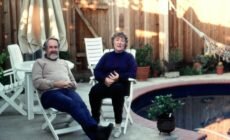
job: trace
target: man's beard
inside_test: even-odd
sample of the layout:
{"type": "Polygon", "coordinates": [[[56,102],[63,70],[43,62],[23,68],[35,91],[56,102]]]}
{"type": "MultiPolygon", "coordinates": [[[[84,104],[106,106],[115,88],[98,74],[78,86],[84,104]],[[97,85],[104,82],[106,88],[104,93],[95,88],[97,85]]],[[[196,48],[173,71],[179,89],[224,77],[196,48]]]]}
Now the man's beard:
{"type": "Polygon", "coordinates": [[[48,55],[48,58],[52,60],[55,60],[60,56],[56,53],[50,53],[52,54],[48,55]]]}

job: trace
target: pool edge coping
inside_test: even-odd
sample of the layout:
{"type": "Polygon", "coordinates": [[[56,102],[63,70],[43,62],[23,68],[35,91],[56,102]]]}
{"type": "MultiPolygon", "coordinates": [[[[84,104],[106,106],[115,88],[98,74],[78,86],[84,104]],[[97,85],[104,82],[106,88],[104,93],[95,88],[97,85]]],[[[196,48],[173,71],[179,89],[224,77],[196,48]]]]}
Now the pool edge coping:
{"type": "MultiPolygon", "coordinates": [[[[134,89],[134,92],[132,101],[141,96],[142,95],[143,95],[150,91],[159,89],[171,87],[176,86],[181,86],[195,84],[230,84],[230,79],[226,79],[226,77],[223,78],[225,79],[219,79],[224,77],[223,76],[219,77],[214,75],[214,77],[208,77],[210,78],[205,77],[203,77],[208,79],[195,79],[193,75],[193,78],[184,79],[188,77],[184,76],[185,77],[172,78],[165,78],[165,81],[162,81],[158,83],[154,82],[152,84],[134,89]],[[178,79],[176,82],[175,79],[178,79]]],[[[177,128],[172,132],[184,139],[188,139],[192,137],[193,138],[199,140],[203,139],[207,137],[207,135],[200,132],[196,132],[191,130],[188,130],[180,128],[177,128]]],[[[135,123],[139,124],[145,127],[156,129],[156,122],[148,120],[138,115],[134,112],[133,112],[131,108],[131,113],[134,119],[135,123]]],[[[201,76],[197,76],[197,77],[202,78],[201,76]]],[[[152,79],[155,80],[153,79],[157,80],[157,78],[152,79]]]]}

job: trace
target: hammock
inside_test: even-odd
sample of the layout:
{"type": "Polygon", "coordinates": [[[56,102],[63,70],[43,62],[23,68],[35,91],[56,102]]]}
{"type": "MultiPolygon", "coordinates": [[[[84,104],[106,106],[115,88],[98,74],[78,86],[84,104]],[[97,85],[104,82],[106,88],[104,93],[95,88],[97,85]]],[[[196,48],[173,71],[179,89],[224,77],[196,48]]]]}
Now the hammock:
{"type": "MultiPolygon", "coordinates": [[[[209,37],[204,33],[199,30],[199,29],[194,26],[187,20],[183,17],[181,17],[183,21],[187,24],[188,24],[189,27],[198,34],[200,38],[204,39],[204,54],[207,55],[211,55],[218,56],[220,60],[221,57],[224,61],[229,62],[230,62],[230,46],[216,41],[209,37]]],[[[171,1],[172,0],[167,0],[169,1],[169,5],[176,13],[177,14],[178,14],[178,10],[175,7],[171,1]]]]}

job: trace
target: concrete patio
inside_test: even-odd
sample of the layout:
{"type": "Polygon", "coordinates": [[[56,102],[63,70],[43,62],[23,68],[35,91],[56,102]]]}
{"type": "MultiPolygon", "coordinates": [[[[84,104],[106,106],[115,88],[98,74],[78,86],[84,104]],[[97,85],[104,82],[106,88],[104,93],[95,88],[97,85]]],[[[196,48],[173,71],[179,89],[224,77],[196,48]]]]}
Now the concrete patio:
{"type": "MultiPolygon", "coordinates": [[[[45,131],[41,129],[41,125],[44,120],[42,115],[36,115],[34,120],[28,120],[26,116],[23,116],[10,107],[0,115],[0,140],[52,140],[54,139],[52,135],[49,131],[45,131]]],[[[179,128],[174,131],[171,136],[167,136],[161,135],[159,137],[159,133],[155,125],[150,126],[152,123],[139,117],[134,114],[132,114],[134,118],[134,124],[129,126],[128,131],[127,129],[127,134],[121,136],[119,140],[141,140],[139,139],[148,140],[171,140],[175,139],[180,140],[185,140],[192,138],[198,139],[201,135],[195,132],[191,131],[185,131],[179,128]]],[[[152,86],[157,85],[170,83],[174,83],[180,81],[184,82],[192,80],[198,80],[202,83],[202,80],[210,80],[210,82],[216,81],[229,82],[230,80],[230,74],[219,75],[213,74],[208,75],[194,76],[182,76],[178,78],[168,79],[163,77],[161,78],[156,78],[148,79],[148,81],[142,82],[138,82],[135,86],[135,94],[139,94],[141,91],[145,91],[145,89],[149,90],[152,86]]],[[[73,133],[62,135],[60,136],[60,140],[71,140],[75,139],[80,140],[86,140],[88,139],[85,135],[83,131],[79,131],[73,133]]],[[[87,83],[79,83],[79,87],[77,90],[78,92],[86,103],[88,106],[88,93],[90,89],[90,85],[87,83]]],[[[116,139],[111,136],[110,140],[116,139]]]]}

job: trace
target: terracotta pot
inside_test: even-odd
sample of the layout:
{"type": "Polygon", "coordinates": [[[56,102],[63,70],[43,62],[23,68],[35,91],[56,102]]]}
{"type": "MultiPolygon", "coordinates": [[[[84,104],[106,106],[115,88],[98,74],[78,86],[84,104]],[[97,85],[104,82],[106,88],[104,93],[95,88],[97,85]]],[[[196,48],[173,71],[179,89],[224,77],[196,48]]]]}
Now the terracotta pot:
{"type": "Polygon", "coordinates": [[[147,67],[137,67],[137,72],[136,76],[137,80],[142,81],[144,81],[148,79],[149,77],[150,70],[150,66],[145,66],[147,67]]]}
{"type": "Polygon", "coordinates": [[[161,115],[163,116],[159,116],[157,119],[157,127],[160,132],[161,134],[161,132],[170,134],[175,128],[175,119],[173,115],[171,117],[165,116],[161,115]]]}
{"type": "Polygon", "coordinates": [[[216,69],[216,73],[219,74],[219,75],[224,73],[224,66],[217,66],[216,69]]]}
{"type": "Polygon", "coordinates": [[[202,64],[198,62],[196,62],[193,64],[193,68],[197,71],[201,71],[202,67],[202,64]]]}

